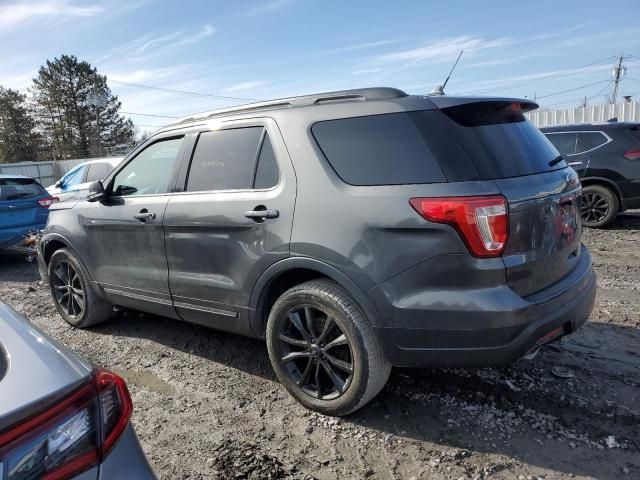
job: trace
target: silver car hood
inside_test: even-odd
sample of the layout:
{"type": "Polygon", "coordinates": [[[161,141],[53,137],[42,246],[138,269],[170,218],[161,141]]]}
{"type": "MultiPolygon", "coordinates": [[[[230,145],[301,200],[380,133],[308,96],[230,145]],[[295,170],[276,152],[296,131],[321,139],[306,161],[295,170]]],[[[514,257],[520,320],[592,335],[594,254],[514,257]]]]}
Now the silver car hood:
{"type": "Polygon", "coordinates": [[[33,413],[60,396],[72,390],[85,381],[92,374],[92,366],[63,346],[50,338],[27,320],[2,302],[0,302],[0,363],[0,430],[33,413]]]}

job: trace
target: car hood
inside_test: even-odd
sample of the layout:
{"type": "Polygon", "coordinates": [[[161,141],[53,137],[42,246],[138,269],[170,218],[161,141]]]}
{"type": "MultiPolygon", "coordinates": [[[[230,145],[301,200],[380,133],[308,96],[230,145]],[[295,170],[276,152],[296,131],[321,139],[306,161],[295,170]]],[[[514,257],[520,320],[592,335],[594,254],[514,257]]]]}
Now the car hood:
{"type": "Polygon", "coordinates": [[[72,390],[85,381],[93,373],[91,364],[75,355],[65,347],[50,338],[27,320],[0,301],[0,430],[33,413],[52,401],[72,390]]]}

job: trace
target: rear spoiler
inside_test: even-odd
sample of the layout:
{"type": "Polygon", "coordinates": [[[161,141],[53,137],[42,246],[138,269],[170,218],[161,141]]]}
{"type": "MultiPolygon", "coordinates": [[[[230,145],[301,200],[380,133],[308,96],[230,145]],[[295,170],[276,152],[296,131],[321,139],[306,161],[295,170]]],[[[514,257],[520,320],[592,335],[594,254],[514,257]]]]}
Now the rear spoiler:
{"type": "Polygon", "coordinates": [[[428,96],[429,100],[440,109],[476,104],[481,103],[485,104],[489,103],[508,104],[515,104],[519,105],[519,110],[523,113],[529,112],[540,107],[537,103],[527,99],[502,97],[466,97],[444,96],[428,96]]]}

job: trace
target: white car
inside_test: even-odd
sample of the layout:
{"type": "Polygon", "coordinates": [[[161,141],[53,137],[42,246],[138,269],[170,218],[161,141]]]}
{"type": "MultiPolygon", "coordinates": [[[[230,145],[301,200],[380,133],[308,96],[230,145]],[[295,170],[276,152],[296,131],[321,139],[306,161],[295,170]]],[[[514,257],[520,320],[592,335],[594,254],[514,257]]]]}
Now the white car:
{"type": "Polygon", "coordinates": [[[115,157],[111,158],[103,158],[87,161],[73,168],[62,177],[58,182],[46,188],[47,192],[61,200],[65,200],[75,195],[79,192],[88,191],[90,185],[94,182],[103,179],[122,161],[123,157],[115,157]]]}

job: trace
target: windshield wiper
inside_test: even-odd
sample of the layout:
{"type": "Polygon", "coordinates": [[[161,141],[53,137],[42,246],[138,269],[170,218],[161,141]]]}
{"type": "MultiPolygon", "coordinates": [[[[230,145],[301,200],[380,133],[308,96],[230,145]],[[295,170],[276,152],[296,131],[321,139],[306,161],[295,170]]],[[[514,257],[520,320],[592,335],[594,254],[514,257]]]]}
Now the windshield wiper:
{"type": "Polygon", "coordinates": [[[547,164],[551,167],[552,167],[564,160],[564,158],[561,154],[556,157],[547,164]]]}

